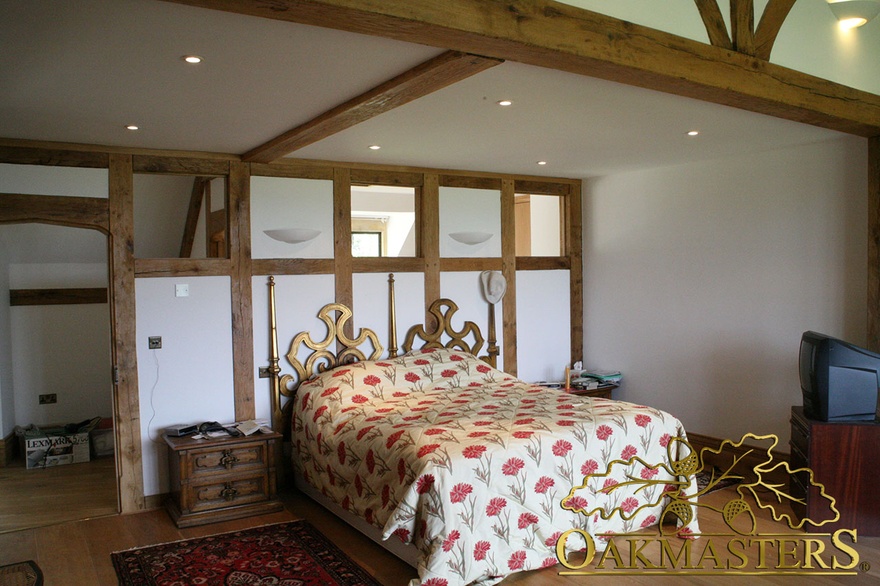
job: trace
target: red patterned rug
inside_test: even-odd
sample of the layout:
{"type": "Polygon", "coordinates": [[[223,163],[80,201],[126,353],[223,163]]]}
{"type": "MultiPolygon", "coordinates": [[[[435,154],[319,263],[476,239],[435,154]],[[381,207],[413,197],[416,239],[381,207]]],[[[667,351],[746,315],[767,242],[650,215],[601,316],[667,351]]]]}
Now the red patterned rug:
{"type": "Polygon", "coordinates": [[[327,538],[307,522],[301,520],[129,550],[110,554],[121,586],[162,586],[198,584],[208,586],[382,586],[363,569],[357,565],[327,538]]]}

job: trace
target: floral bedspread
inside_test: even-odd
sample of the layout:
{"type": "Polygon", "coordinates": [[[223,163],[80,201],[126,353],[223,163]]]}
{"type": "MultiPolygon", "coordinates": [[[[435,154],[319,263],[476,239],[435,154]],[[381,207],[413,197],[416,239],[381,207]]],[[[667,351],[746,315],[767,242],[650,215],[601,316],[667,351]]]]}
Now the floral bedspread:
{"type": "MultiPolygon", "coordinates": [[[[522,382],[463,352],[443,349],[416,351],[394,359],[356,363],[325,372],[300,386],[293,415],[294,464],[298,472],[324,495],[383,531],[383,536],[413,543],[422,552],[418,570],[422,586],[446,586],[493,582],[513,572],[556,565],[555,545],[559,536],[568,529],[581,528],[596,536],[597,547],[603,549],[601,534],[627,532],[658,523],[665,491],[685,487],[693,494],[694,478],[672,476],[661,464],[678,458],[669,441],[686,436],[681,423],[668,413],[630,403],[576,396],[522,382]],[[615,513],[606,519],[596,509],[615,513]]],[[[696,531],[696,518],[683,531],[696,531]]]]}

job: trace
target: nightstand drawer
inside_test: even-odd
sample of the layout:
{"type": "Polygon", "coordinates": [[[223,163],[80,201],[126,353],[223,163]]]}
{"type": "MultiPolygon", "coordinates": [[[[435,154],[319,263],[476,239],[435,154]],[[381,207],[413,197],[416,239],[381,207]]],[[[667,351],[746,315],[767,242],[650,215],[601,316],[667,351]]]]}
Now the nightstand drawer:
{"type": "Polygon", "coordinates": [[[247,476],[237,475],[233,477],[217,477],[208,482],[200,483],[195,483],[183,489],[181,495],[181,508],[185,511],[194,513],[267,500],[270,496],[268,477],[263,473],[258,471],[252,475],[247,476]]]}
{"type": "Polygon", "coordinates": [[[245,471],[249,469],[262,470],[267,466],[266,442],[256,442],[226,447],[208,447],[201,449],[193,449],[186,461],[190,468],[189,472],[192,479],[207,475],[227,474],[231,471],[245,471]]]}

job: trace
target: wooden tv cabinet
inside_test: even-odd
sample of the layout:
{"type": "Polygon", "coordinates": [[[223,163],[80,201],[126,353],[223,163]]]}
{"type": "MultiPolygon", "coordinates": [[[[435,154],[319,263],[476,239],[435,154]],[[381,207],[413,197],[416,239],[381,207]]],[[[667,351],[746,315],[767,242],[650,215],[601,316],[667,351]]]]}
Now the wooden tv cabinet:
{"type": "MultiPolygon", "coordinates": [[[[791,469],[810,468],[813,472],[815,481],[824,484],[826,493],[836,499],[836,506],[840,513],[840,521],[816,527],[808,523],[803,527],[809,532],[828,533],[840,528],[857,529],[860,536],[880,536],[880,476],[880,422],[825,422],[808,419],[804,414],[802,407],[791,407],[791,469]]],[[[794,502],[793,509],[798,519],[809,518],[817,522],[831,517],[826,499],[820,498],[819,489],[810,486],[808,473],[801,472],[790,477],[790,495],[806,500],[804,506],[794,502]]]]}

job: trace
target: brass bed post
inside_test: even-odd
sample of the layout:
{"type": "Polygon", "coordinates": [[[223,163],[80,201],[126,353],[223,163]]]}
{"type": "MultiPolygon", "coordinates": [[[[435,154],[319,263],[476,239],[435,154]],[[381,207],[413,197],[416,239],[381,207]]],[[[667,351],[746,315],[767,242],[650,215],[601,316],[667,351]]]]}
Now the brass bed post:
{"type": "Polygon", "coordinates": [[[394,273],[389,273],[388,283],[389,285],[389,346],[388,357],[393,358],[397,357],[398,349],[397,345],[396,322],[396,312],[394,280],[394,273]]]}
{"type": "Polygon", "coordinates": [[[276,313],[275,290],[275,282],[273,276],[269,276],[268,284],[269,288],[270,337],[271,356],[268,370],[271,378],[271,391],[272,427],[274,431],[282,433],[283,418],[280,403],[281,392],[279,375],[281,370],[279,366],[279,355],[277,339],[276,313]]]}
{"type": "Polygon", "coordinates": [[[497,358],[499,354],[499,348],[497,345],[496,335],[495,304],[490,302],[488,305],[488,334],[487,361],[493,368],[497,368],[497,358]]]}

